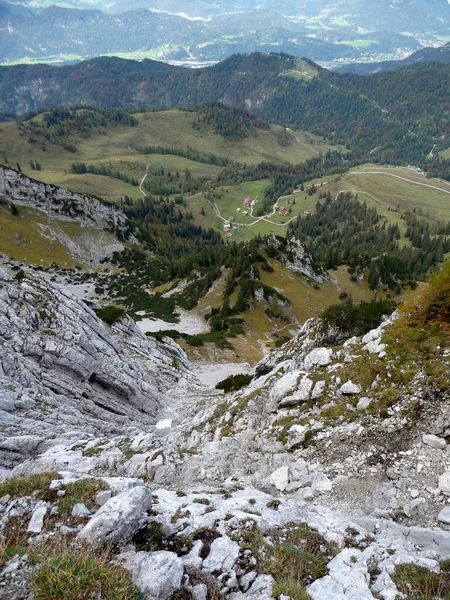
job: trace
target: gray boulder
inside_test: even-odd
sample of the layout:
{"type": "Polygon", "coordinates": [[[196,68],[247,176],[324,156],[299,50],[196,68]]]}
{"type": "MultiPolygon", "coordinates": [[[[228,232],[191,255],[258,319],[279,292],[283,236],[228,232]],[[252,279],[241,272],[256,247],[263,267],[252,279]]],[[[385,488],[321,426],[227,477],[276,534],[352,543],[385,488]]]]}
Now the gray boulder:
{"type": "Polygon", "coordinates": [[[209,555],[203,562],[202,569],[209,573],[218,573],[227,572],[232,569],[239,554],[239,544],[225,536],[215,539],[212,544],[209,555]]]}
{"type": "Polygon", "coordinates": [[[142,486],[133,488],[114,497],[107,501],[97,512],[81,531],[78,536],[79,539],[93,546],[100,547],[110,544],[116,544],[127,541],[139,528],[143,522],[145,517],[145,511],[151,506],[152,498],[151,492],[147,487],[142,486]]]}
{"type": "Polygon", "coordinates": [[[153,600],[165,600],[180,589],[184,570],[183,561],[174,553],[165,551],[153,552],[139,552],[129,551],[121,554],[118,558],[123,567],[131,572],[133,581],[138,588],[145,594],[145,598],[153,600]]]}

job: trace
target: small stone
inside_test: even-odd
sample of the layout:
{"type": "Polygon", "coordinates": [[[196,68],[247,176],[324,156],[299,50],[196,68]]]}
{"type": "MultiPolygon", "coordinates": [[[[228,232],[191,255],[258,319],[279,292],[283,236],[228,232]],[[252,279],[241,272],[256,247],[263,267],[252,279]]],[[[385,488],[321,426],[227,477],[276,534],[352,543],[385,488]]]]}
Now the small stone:
{"type": "Polygon", "coordinates": [[[76,518],[79,518],[91,516],[91,513],[86,507],[83,503],[77,503],[73,506],[72,511],[72,516],[76,518]]]}
{"type": "Polygon", "coordinates": [[[448,506],[441,510],[438,515],[438,520],[444,523],[449,524],[450,524],[450,506],[448,506]]]}
{"type": "Polygon", "coordinates": [[[49,486],[49,490],[54,491],[59,490],[63,487],[64,481],[62,480],[52,480],[49,486]]]}
{"type": "Polygon", "coordinates": [[[357,410],[365,410],[370,406],[371,402],[372,402],[370,398],[366,397],[361,397],[363,398],[360,398],[357,404],[357,410]]]}
{"type": "Polygon", "coordinates": [[[312,401],[321,397],[324,391],[326,384],[326,382],[322,380],[316,382],[312,391],[311,396],[312,401]]]}
{"type": "Polygon", "coordinates": [[[103,506],[112,496],[112,494],[111,490],[102,490],[95,495],[94,499],[95,503],[99,506],[103,506]]]}
{"type": "Polygon", "coordinates": [[[210,553],[203,562],[202,569],[209,573],[217,573],[230,571],[233,567],[239,555],[239,546],[237,543],[226,536],[223,536],[214,540],[211,545],[210,553]]]}
{"type": "Polygon", "coordinates": [[[133,581],[140,589],[146,597],[156,600],[162,600],[171,596],[180,589],[184,570],[183,563],[181,559],[175,553],[166,551],[150,552],[139,551],[141,552],[128,551],[118,556],[119,560],[126,569],[131,572],[133,581]]]}
{"type": "Polygon", "coordinates": [[[257,572],[255,571],[250,571],[241,577],[240,582],[241,587],[244,592],[246,592],[257,577],[257,572]]]}
{"type": "Polygon", "coordinates": [[[8,564],[3,571],[3,573],[1,574],[6,575],[12,573],[18,570],[20,566],[20,562],[18,561],[13,561],[8,564]]]}
{"type": "Polygon", "coordinates": [[[76,529],[63,525],[60,529],[60,533],[63,535],[67,535],[69,534],[77,531],[76,529]]]}
{"type": "Polygon", "coordinates": [[[360,394],[361,390],[360,386],[354,383],[350,380],[349,380],[341,386],[340,390],[339,390],[341,394],[346,395],[360,394]]]}
{"type": "Polygon", "coordinates": [[[47,512],[47,506],[41,502],[34,510],[30,521],[27,530],[30,533],[34,534],[38,534],[42,531],[44,524],[44,519],[47,512]]]}
{"type": "Polygon", "coordinates": [[[289,481],[289,466],[284,466],[279,468],[270,475],[268,479],[268,483],[275,486],[278,490],[283,491],[287,488],[289,481]]]}
{"type": "Polygon", "coordinates": [[[450,496],[450,471],[446,471],[439,477],[439,481],[438,486],[440,491],[448,496],[450,496]]]}
{"type": "Polygon", "coordinates": [[[427,435],[423,435],[422,440],[424,444],[436,449],[445,449],[447,444],[446,445],[446,441],[442,438],[437,437],[436,435],[429,434],[427,435]]]}
{"type": "Polygon", "coordinates": [[[64,490],[58,490],[57,492],[57,496],[60,497],[64,497],[66,495],[66,491],[64,490]]]}
{"type": "Polygon", "coordinates": [[[206,600],[207,598],[207,592],[208,592],[206,584],[202,583],[198,583],[200,584],[194,585],[190,591],[193,600],[206,600]]]}

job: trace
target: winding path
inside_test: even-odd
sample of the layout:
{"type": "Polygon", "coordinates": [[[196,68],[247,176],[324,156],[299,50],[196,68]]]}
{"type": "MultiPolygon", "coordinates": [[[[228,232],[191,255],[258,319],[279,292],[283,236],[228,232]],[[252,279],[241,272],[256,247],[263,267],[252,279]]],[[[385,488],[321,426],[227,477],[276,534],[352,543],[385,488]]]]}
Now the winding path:
{"type": "Polygon", "coordinates": [[[151,163],[147,165],[145,173],[143,177],[140,182],[139,187],[139,191],[144,195],[142,196],[146,197],[146,193],[145,192],[142,188],[144,182],[148,175],[148,171],[151,165],[151,163]]]}

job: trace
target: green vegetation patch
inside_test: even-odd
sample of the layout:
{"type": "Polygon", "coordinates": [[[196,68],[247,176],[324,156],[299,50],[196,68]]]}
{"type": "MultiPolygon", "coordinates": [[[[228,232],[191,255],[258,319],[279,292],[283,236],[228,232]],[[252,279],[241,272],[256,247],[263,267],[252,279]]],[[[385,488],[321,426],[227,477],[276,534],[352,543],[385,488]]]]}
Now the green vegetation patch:
{"type": "Polygon", "coordinates": [[[114,324],[120,320],[125,314],[125,308],[114,305],[109,305],[102,308],[94,310],[98,317],[110,326],[114,324]]]}
{"type": "Polygon", "coordinates": [[[0,483],[0,497],[7,495],[9,495],[13,498],[17,498],[26,496],[30,496],[33,492],[37,492],[37,498],[44,500],[48,499],[49,493],[51,496],[53,492],[49,492],[49,486],[52,480],[59,479],[59,475],[54,472],[44,472],[44,473],[11,479],[4,482],[0,483]]]}
{"type": "Polygon", "coordinates": [[[93,498],[99,491],[107,489],[107,485],[103,481],[95,479],[80,479],[82,480],[67,484],[65,488],[66,493],[63,497],[58,499],[57,505],[60,513],[71,513],[73,506],[78,503],[82,503],[89,509],[93,509],[95,505],[93,498]]]}
{"type": "Polygon", "coordinates": [[[143,596],[136,586],[132,583],[131,574],[122,568],[109,562],[106,554],[97,555],[87,548],[80,549],[74,548],[70,549],[66,548],[60,552],[55,552],[44,561],[34,577],[33,590],[38,600],[89,600],[93,598],[104,600],[142,600],[143,596]]]}
{"type": "Polygon", "coordinates": [[[449,568],[448,561],[441,562],[441,572],[437,573],[433,572],[426,568],[418,565],[405,563],[405,564],[396,565],[394,573],[391,577],[397,587],[404,597],[410,600],[432,600],[436,599],[445,600],[450,600],[450,587],[449,568]]]}
{"type": "Polygon", "coordinates": [[[238,374],[229,376],[215,385],[216,389],[222,389],[226,393],[239,390],[249,384],[253,378],[252,375],[244,374],[238,374]]]}
{"type": "Polygon", "coordinates": [[[383,318],[388,315],[392,314],[396,306],[394,302],[390,300],[373,300],[370,302],[362,302],[354,306],[350,298],[349,298],[342,303],[333,305],[323,311],[320,315],[322,328],[325,332],[329,328],[333,328],[337,329],[349,337],[352,336],[360,336],[379,326],[383,318]]]}
{"type": "Polygon", "coordinates": [[[328,542],[319,534],[309,528],[306,524],[290,522],[284,526],[271,529],[264,536],[256,523],[249,529],[243,530],[241,545],[243,549],[250,549],[257,562],[257,571],[271,575],[275,578],[274,594],[277,598],[282,594],[288,594],[296,600],[309,600],[305,587],[317,579],[325,576],[328,571],[327,564],[336,554],[337,548],[328,542]]]}

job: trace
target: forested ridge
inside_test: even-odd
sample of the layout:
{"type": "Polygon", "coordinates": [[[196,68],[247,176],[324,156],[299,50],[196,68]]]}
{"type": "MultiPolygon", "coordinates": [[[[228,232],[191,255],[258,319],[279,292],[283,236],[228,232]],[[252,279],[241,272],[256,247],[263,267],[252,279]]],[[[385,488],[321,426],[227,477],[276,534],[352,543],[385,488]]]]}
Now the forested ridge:
{"type": "MultiPolygon", "coordinates": [[[[309,130],[346,145],[355,157],[369,156],[378,161],[423,163],[436,143],[436,152],[448,146],[448,132],[450,125],[447,100],[450,94],[450,65],[433,63],[410,66],[365,77],[331,72],[314,65],[318,73],[314,78],[297,79],[285,74],[295,69],[295,59],[287,55],[256,53],[248,56],[236,55],[210,68],[191,70],[147,60],[137,62],[105,57],[70,66],[56,68],[44,65],[0,67],[0,109],[5,116],[28,110],[39,110],[50,106],[89,105],[95,107],[162,108],[185,107],[196,108],[205,103],[219,102],[237,107],[249,106],[256,117],[272,122],[309,130]],[[39,78],[41,89],[38,95],[34,89],[39,78]]],[[[213,119],[206,110],[206,117],[219,132],[232,122],[237,124],[236,115],[225,115],[219,124],[217,110],[213,119]]],[[[242,118],[237,133],[242,135],[242,118]]]]}

